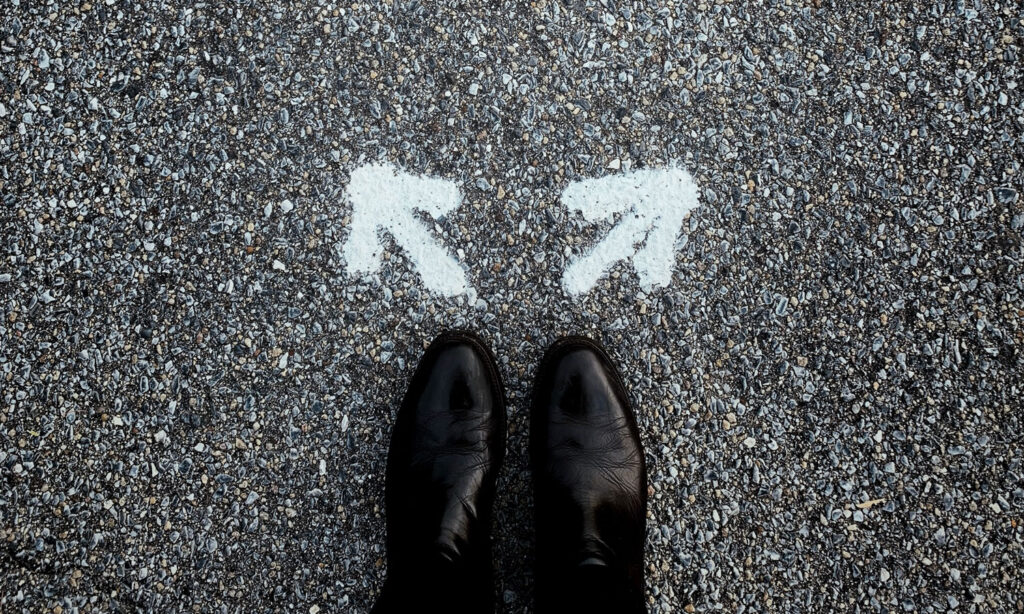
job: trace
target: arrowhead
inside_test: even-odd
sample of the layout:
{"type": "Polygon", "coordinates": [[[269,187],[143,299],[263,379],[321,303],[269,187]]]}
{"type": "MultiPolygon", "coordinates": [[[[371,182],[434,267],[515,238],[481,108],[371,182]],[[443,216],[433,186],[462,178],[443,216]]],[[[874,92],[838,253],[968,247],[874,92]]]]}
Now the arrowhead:
{"type": "Polygon", "coordinates": [[[579,210],[588,221],[594,222],[609,218],[618,212],[623,214],[618,224],[588,254],[570,263],[563,276],[563,287],[569,294],[580,294],[590,290],[615,262],[632,257],[634,267],[638,273],[641,285],[645,290],[670,284],[675,258],[675,240],[686,213],[698,205],[696,186],[688,173],[681,168],[672,167],[664,169],[644,170],[575,182],[563,191],[562,201],[570,210],[579,210]]]}
{"type": "Polygon", "coordinates": [[[443,179],[418,176],[403,172],[391,165],[375,163],[363,166],[353,171],[346,195],[352,206],[352,221],[349,234],[342,249],[347,266],[354,273],[374,273],[382,264],[382,233],[386,231],[405,252],[429,291],[448,296],[470,293],[471,289],[464,271],[452,255],[434,240],[427,226],[414,213],[418,210],[438,219],[458,207],[461,202],[461,194],[454,183],[443,179]]]}
{"type": "Polygon", "coordinates": [[[461,205],[462,196],[456,184],[446,179],[413,175],[402,171],[393,165],[384,163],[373,163],[359,167],[352,172],[347,194],[353,202],[374,203],[369,210],[372,216],[379,218],[390,218],[411,215],[413,210],[420,210],[436,218],[441,217],[461,205]]]}

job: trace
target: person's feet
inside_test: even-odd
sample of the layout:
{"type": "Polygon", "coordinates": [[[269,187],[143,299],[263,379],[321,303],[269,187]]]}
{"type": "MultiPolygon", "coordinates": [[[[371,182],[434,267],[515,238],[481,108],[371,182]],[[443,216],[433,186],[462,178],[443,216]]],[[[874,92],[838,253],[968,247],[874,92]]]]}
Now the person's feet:
{"type": "Polygon", "coordinates": [[[497,474],[505,453],[505,405],[500,378],[490,352],[478,338],[468,333],[445,333],[434,340],[420,361],[396,418],[388,459],[385,490],[386,508],[388,579],[373,612],[435,611],[430,607],[442,607],[445,612],[492,612],[494,608],[490,534],[491,515],[497,474]]]}
{"type": "Polygon", "coordinates": [[[643,557],[646,519],[647,487],[645,462],[637,427],[622,380],[606,352],[594,342],[582,337],[564,337],[549,349],[537,373],[531,417],[531,461],[534,479],[537,540],[536,612],[645,612],[643,557]]]}

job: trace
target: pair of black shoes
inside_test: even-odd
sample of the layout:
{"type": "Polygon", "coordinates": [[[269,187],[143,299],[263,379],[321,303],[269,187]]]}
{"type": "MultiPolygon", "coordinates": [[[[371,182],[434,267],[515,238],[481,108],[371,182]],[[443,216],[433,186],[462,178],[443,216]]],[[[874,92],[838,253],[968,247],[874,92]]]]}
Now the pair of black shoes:
{"type": "MultiPolygon", "coordinates": [[[[505,451],[505,405],[503,388],[495,360],[486,345],[472,333],[456,332],[441,335],[430,345],[415,372],[394,425],[387,467],[385,491],[386,505],[388,578],[373,612],[494,612],[494,594],[490,531],[496,479],[505,451]]],[[[531,416],[530,456],[535,485],[536,561],[536,612],[644,612],[644,549],[647,497],[645,462],[635,420],[621,377],[602,346],[583,337],[562,338],[549,349],[536,375],[531,416]]]]}

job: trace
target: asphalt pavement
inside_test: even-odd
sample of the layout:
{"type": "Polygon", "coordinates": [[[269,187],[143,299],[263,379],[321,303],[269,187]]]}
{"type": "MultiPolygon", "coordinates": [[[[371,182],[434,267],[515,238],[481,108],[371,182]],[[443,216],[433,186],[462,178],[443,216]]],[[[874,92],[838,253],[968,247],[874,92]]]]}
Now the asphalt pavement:
{"type": "Polygon", "coordinates": [[[382,475],[394,412],[421,351],[440,330],[469,327],[489,341],[499,360],[509,399],[508,449],[494,524],[500,612],[531,611],[532,499],[527,457],[529,394],[538,359],[558,335],[587,334],[603,342],[620,365],[636,406],[649,469],[648,598],[651,612],[1024,612],[1024,197],[1024,114],[1021,4],[1001,1],[853,2],[802,0],[633,2],[599,1],[175,2],[7,0],[0,21],[0,610],[7,612],[366,612],[385,579],[382,475]],[[694,194],[594,212],[587,181],[671,174],[694,194]],[[600,269],[566,277],[594,253],[609,256],[600,269]],[[657,275],[646,248],[670,254],[657,275]]]}

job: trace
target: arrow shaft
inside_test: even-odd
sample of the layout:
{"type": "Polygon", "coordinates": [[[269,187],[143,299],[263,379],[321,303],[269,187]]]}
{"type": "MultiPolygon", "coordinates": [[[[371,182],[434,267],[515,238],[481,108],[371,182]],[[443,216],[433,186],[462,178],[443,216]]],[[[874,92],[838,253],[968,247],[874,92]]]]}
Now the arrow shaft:
{"type": "Polygon", "coordinates": [[[410,260],[414,262],[419,273],[427,289],[435,293],[452,296],[469,292],[469,284],[465,273],[455,258],[445,249],[436,243],[424,224],[413,218],[411,213],[408,218],[387,228],[397,243],[404,249],[410,260]]]}
{"type": "Polygon", "coordinates": [[[675,261],[675,243],[682,221],[682,217],[667,216],[657,221],[647,234],[645,244],[633,257],[633,264],[638,274],[641,287],[648,288],[658,285],[663,286],[670,284],[675,261]]]}
{"type": "Polygon", "coordinates": [[[606,237],[587,254],[571,263],[567,268],[563,276],[563,287],[571,293],[576,294],[584,292],[593,286],[608,269],[616,262],[628,258],[636,252],[636,246],[650,227],[651,221],[630,211],[623,220],[610,231],[606,237]]]}

